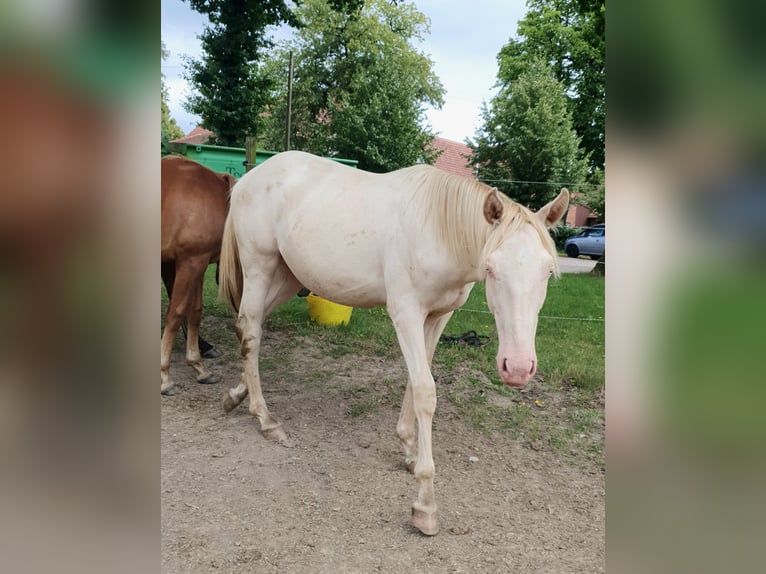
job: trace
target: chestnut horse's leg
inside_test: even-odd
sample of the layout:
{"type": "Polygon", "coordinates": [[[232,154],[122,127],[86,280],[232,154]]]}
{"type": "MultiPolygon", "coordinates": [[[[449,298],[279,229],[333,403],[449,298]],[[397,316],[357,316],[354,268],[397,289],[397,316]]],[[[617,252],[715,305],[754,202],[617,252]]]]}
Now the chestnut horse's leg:
{"type": "Polygon", "coordinates": [[[416,299],[405,296],[397,298],[389,295],[387,309],[394,325],[409,374],[408,384],[411,388],[412,406],[418,425],[417,456],[414,472],[419,485],[418,496],[412,507],[412,524],[426,535],[434,535],[439,531],[433,483],[434,467],[432,452],[432,420],[436,405],[435,383],[430,371],[425,336],[425,317],[416,299]]]}
{"type": "MultiPolygon", "coordinates": [[[[396,429],[405,453],[405,464],[408,471],[414,472],[417,453],[417,448],[415,432],[415,414],[412,396],[412,387],[410,382],[408,381],[396,429]]],[[[426,318],[424,326],[424,340],[429,369],[432,363],[434,352],[440,336],[444,328],[452,315],[451,311],[444,314],[436,315],[430,315],[426,318]]]]}
{"type": "Polygon", "coordinates": [[[244,368],[240,384],[234,389],[228,391],[224,399],[224,409],[230,412],[248,393],[250,397],[249,412],[259,419],[262,434],[268,439],[284,442],[287,438],[280,422],[269,411],[262,394],[259,370],[259,355],[264,322],[273,309],[293,296],[302,287],[278,254],[269,256],[259,253],[259,262],[255,267],[258,273],[251,273],[243,287],[243,294],[237,322],[237,332],[240,339],[244,368]]]}
{"type": "Polygon", "coordinates": [[[165,326],[161,342],[161,394],[174,394],[174,384],[169,375],[172,348],[175,336],[184,318],[189,318],[190,325],[186,348],[186,361],[198,372],[198,380],[207,381],[211,376],[202,363],[197,340],[197,333],[201,311],[201,288],[202,276],[207,265],[208,257],[204,256],[185,260],[176,264],[175,279],[167,310],[165,326]]]}
{"type": "MultiPolygon", "coordinates": [[[[175,260],[161,263],[161,276],[169,299],[171,298],[175,277],[175,260]]],[[[200,336],[198,336],[200,354],[204,358],[217,358],[219,354],[212,345],[200,336]]],[[[187,323],[185,318],[182,319],[181,328],[186,339],[188,337],[187,330],[187,323]]],[[[216,267],[216,280],[217,282],[218,271],[216,267]]]]}
{"type": "Polygon", "coordinates": [[[199,343],[199,328],[201,320],[202,304],[202,294],[204,279],[204,274],[208,264],[209,258],[194,259],[191,269],[191,287],[189,291],[189,306],[186,318],[188,327],[186,351],[186,363],[193,367],[197,373],[197,382],[203,384],[210,384],[218,382],[217,378],[207,370],[202,360],[199,343]]]}

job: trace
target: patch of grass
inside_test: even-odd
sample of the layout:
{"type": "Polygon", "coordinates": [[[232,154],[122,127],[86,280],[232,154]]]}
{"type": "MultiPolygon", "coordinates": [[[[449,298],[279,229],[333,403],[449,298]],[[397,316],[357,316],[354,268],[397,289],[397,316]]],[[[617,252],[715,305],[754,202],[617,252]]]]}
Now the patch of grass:
{"type": "Polygon", "coordinates": [[[347,408],[346,412],[350,417],[355,418],[359,417],[374,411],[380,406],[380,401],[376,398],[368,398],[362,400],[356,401],[347,408]]]}
{"type": "Polygon", "coordinates": [[[605,334],[604,278],[587,274],[567,274],[550,284],[546,301],[540,313],[537,338],[538,369],[545,374],[547,380],[554,382],[563,380],[592,394],[598,393],[604,387],[605,353],[605,334]]]}

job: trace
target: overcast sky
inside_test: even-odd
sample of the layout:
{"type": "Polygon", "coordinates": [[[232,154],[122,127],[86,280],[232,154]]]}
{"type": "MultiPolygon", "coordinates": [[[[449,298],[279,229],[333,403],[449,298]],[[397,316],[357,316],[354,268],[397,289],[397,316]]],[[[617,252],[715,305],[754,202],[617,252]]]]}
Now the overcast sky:
{"type": "MultiPolygon", "coordinates": [[[[446,89],[445,103],[441,110],[428,110],[428,118],[435,132],[448,139],[462,142],[468,137],[473,137],[480,124],[480,109],[483,101],[490,99],[494,92],[497,70],[496,56],[503,45],[516,34],[517,22],[526,12],[525,0],[477,0],[470,2],[451,0],[415,0],[416,7],[431,20],[431,30],[418,49],[429,55],[434,63],[434,70],[446,89]]],[[[197,38],[207,23],[206,17],[195,12],[180,0],[161,0],[162,21],[161,34],[171,56],[161,64],[169,94],[171,114],[186,134],[199,123],[199,118],[184,111],[182,105],[190,91],[182,77],[183,71],[181,55],[200,57],[200,44],[197,38]]],[[[276,30],[276,38],[281,37],[276,30]]]]}

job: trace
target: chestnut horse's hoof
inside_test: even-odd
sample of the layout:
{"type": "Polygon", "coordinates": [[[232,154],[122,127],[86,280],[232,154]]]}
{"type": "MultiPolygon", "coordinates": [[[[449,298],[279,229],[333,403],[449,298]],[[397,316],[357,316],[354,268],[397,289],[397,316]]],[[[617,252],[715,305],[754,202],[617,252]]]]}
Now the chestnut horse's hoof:
{"type": "Polygon", "coordinates": [[[163,389],[161,389],[161,395],[168,396],[172,396],[176,394],[176,388],[174,384],[172,384],[167,387],[163,389]]]}
{"type": "Polygon", "coordinates": [[[203,377],[197,379],[198,384],[213,384],[218,383],[219,380],[214,374],[210,373],[209,374],[203,377]]]}
{"type": "Polygon", "coordinates": [[[213,347],[211,347],[203,352],[201,350],[201,357],[207,359],[211,359],[220,357],[220,353],[213,347]]]}
{"type": "Polygon", "coordinates": [[[438,519],[437,518],[436,509],[429,511],[417,507],[417,504],[413,504],[412,513],[412,525],[425,535],[430,536],[436,535],[439,531],[438,519]]]}

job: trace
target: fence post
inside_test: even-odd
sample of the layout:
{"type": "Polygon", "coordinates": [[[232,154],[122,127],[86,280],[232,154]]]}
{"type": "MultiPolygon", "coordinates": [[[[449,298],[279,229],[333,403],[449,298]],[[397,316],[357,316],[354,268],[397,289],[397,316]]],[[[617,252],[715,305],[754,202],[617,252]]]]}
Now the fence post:
{"type": "Polygon", "coordinates": [[[254,168],[256,163],[256,138],[253,136],[246,136],[245,145],[246,156],[246,160],[245,171],[247,172],[254,168]]]}

